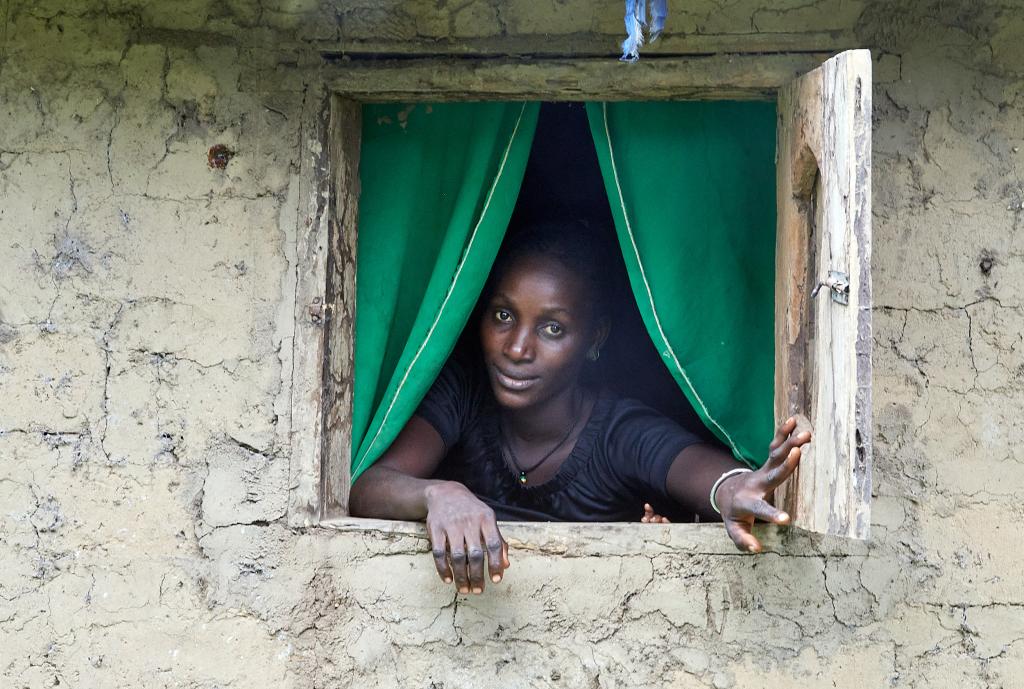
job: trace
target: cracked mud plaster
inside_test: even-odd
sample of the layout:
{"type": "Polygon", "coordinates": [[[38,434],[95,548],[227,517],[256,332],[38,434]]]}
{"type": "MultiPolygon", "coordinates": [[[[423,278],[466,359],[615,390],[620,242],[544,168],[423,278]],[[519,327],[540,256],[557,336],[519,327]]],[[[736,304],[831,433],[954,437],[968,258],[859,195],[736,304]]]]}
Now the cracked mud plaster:
{"type": "Polygon", "coordinates": [[[654,538],[639,547],[553,554],[545,543],[517,543],[506,579],[480,597],[457,596],[435,577],[423,539],[401,534],[288,529],[286,517],[290,441],[291,349],[300,207],[302,102],[319,92],[320,48],[344,41],[386,44],[396,52],[500,52],[512,46],[565,45],[598,54],[622,26],[618,3],[437,2],[68,3],[0,1],[0,487],[0,684],[16,688],[49,686],[542,687],[1017,687],[1024,670],[1019,534],[1024,478],[1024,302],[1024,162],[1024,29],[1013,3],[884,2],[693,2],[672,10],[664,45],[697,41],[830,51],[822,38],[872,50],[876,58],[873,131],[875,488],[871,545],[862,551],[823,555],[811,549],[754,557],[688,550],[654,538]],[[224,170],[209,167],[209,150],[219,144],[237,153],[224,170]]]}

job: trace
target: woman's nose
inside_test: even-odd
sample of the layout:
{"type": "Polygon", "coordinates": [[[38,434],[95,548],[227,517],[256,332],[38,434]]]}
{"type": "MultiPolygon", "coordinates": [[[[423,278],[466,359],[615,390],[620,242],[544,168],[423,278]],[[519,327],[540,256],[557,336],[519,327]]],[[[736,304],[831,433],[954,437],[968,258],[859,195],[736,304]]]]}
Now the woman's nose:
{"type": "Polygon", "coordinates": [[[531,333],[529,328],[517,328],[509,334],[506,344],[504,353],[510,360],[515,362],[532,360],[533,356],[533,345],[531,333]]]}

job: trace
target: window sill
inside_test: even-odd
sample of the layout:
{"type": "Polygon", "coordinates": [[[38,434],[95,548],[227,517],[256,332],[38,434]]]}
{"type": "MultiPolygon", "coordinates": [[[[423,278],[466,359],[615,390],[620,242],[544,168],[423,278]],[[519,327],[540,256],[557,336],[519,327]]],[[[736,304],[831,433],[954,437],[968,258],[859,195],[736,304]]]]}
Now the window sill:
{"type": "MultiPolygon", "coordinates": [[[[663,525],[620,523],[499,522],[500,529],[512,550],[571,557],[643,555],[648,557],[665,553],[704,555],[743,555],[733,545],[720,524],[673,524],[663,525]]],[[[766,525],[757,525],[753,531],[764,546],[764,552],[783,556],[820,557],[864,556],[868,554],[869,544],[863,540],[812,533],[795,528],[766,525]]],[[[378,534],[385,537],[406,536],[427,539],[426,529],[423,523],[344,517],[321,520],[320,527],[344,533],[378,534]]]]}

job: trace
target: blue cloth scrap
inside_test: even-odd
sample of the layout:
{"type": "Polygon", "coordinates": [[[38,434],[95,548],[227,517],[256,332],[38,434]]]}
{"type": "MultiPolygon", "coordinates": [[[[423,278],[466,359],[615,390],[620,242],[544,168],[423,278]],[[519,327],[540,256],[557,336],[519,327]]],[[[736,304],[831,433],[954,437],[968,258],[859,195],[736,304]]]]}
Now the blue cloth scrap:
{"type": "Polygon", "coordinates": [[[667,15],[667,0],[650,0],[651,21],[649,27],[647,21],[647,0],[626,0],[625,25],[627,33],[627,37],[622,44],[623,55],[620,59],[626,62],[636,62],[639,58],[639,49],[644,43],[644,29],[648,28],[649,42],[654,42],[662,33],[667,15]]]}

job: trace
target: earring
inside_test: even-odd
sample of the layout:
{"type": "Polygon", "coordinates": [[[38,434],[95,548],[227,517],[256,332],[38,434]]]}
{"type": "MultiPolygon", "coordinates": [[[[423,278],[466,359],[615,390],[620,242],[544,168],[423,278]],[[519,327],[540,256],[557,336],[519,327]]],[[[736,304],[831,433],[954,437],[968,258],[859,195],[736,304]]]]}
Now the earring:
{"type": "Polygon", "coordinates": [[[594,346],[588,351],[587,357],[590,361],[595,362],[600,358],[600,347],[594,346]]]}

